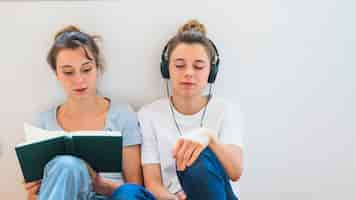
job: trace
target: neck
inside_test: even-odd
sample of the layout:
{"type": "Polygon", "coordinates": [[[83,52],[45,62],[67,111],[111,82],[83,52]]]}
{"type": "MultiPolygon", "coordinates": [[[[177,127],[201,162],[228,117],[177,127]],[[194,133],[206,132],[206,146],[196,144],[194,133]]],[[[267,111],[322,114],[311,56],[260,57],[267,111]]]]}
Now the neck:
{"type": "Polygon", "coordinates": [[[62,107],[65,112],[66,113],[70,115],[76,115],[83,116],[89,114],[93,114],[97,113],[102,112],[104,107],[106,108],[106,103],[103,97],[97,96],[92,96],[94,97],[90,97],[83,99],[78,100],[78,99],[69,98],[64,104],[62,107]]]}
{"type": "Polygon", "coordinates": [[[203,107],[207,105],[208,101],[208,98],[204,96],[183,97],[182,96],[173,95],[170,100],[177,111],[183,114],[187,115],[191,115],[196,113],[200,111],[203,107]]]}

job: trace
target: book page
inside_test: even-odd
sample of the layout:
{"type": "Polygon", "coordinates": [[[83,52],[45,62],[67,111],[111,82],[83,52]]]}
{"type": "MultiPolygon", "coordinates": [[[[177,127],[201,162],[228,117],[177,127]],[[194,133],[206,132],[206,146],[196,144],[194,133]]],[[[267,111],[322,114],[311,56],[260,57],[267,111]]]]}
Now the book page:
{"type": "Polygon", "coordinates": [[[60,130],[52,131],[36,127],[28,123],[24,123],[25,138],[26,142],[18,145],[23,145],[42,141],[58,137],[65,136],[71,137],[72,136],[122,136],[121,132],[119,131],[79,131],[69,132],[60,130]]]}

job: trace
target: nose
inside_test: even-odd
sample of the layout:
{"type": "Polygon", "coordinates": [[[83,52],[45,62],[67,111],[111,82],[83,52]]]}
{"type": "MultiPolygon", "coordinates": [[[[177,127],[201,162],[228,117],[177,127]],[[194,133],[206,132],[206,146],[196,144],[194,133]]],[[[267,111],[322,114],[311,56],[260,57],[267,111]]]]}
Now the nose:
{"type": "Polygon", "coordinates": [[[187,77],[191,78],[193,76],[194,72],[194,70],[192,66],[189,66],[185,68],[185,72],[183,73],[185,73],[185,77],[186,77],[189,78],[187,77]]]}
{"type": "Polygon", "coordinates": [[[77,73],[74,78],[74,82],[78,84],[80,84],[84,82],[84,78],[82,74],[78,73],[77,73]]]}

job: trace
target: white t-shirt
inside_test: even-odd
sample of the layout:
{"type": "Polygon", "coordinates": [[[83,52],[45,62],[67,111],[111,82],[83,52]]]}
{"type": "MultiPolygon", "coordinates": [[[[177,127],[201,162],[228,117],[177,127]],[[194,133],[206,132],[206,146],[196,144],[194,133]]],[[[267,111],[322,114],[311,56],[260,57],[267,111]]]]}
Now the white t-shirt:
{"type": "MultiPolygon", "coordinates": [[[[182,190],[176,173],[176,165],[175,160],[172,156],[172,149],[180,134],[175,124],[169,104],[171,102],[166,98],[162,98],[142,107],[138,113],[143,139],[141,148],[142,154],[142,164],[160,164],[163,183],[168,192],[175,193],[182,190]]],[[[241,114],[239,106],[218,98],[212,97],[208,104],[205,116],[203,120],[203,127],[214,130],[217,137],[222,144],[232,144],[239,145],[242,149],[242,137],[243,127],[241,114]]],[[[204,108],[192,115],[185,115],[179,112],[172,106],[178,124],[183,133],[187,133],[192,130],[200,127],[201,118],[204,111],[204,108]]],[[[235,193],[237,192],[237,182],[231,182],[235,193]]]]}

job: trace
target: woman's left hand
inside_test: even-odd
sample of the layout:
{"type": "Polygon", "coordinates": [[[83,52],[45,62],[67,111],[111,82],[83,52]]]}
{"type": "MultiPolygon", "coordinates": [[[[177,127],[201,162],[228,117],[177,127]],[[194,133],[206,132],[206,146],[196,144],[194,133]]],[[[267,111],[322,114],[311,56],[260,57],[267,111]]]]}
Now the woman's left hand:
{"type": "Polygon", "coordinates": [[[192,165],[196,160],[199,156],[202,151],[207,147],[213,138],[210,129],[200,128],[196,130],[184,135],[179,138],[175,145],[173,149],[173,156],[176,160],[177,170],[180,171],[184,171],[186,167],[188,167],[192,165]]]}

